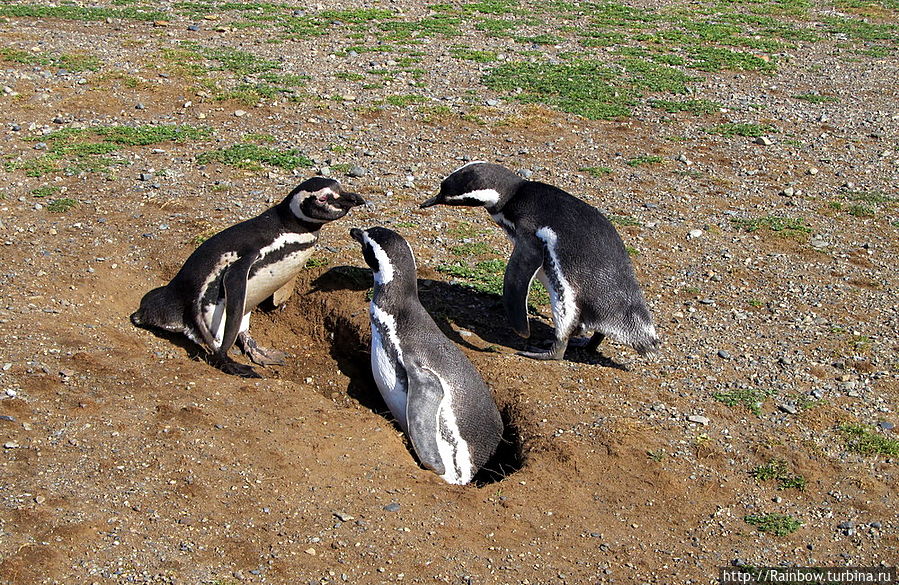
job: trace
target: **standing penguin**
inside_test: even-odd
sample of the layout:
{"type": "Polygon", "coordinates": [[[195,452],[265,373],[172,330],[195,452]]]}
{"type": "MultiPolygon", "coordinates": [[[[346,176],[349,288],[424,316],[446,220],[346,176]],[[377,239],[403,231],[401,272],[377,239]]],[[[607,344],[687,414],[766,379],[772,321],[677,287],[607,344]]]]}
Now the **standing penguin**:
{"type": "Polygon", "coordinates": [[[372,337],[371,354],[372,371],[381,394],[403,431],[407,433],[422,464],[451,484],[466,484],[494,453],[501,439],[503,424],[489,389],[464,353],[447,339],[421,304],[418,297],[415,261],[410,246],[399,234],[382,227],[374,227],[367,230],[351,229],[350,235],[361,244],[364,257],[374,274],[374,292],[370,307],[372,337]]]}
{"type": "Polygon", "coordinates": [[[337,181],[316,176],[301,183],[283,201],[254,218],[238,223],[207,239],[190,255],[181,269],[167,285],[151,290],[142,298],[139,309],[131,315],[131,322],[137,326],[181,333],[210,351],[210,363],[226,373],[247,377],[260,377],[251,367],[237,362],[227,355],[234,342],[256,363],[262,365],[283,363],[284,353],[258,346],[248,333],[250,314],[255,307],[292,279],[304,266],[324,224],[343,217],[352,207],[365,204],[360,195],[343,191],[337,181]]]}
{"type": "Polygon", "coordinates": [[[514,330],[525,339],[530,335],[527,310],[527,298],[531,282],[535,276],[541,279],[550,294],[556,338],[550,350],[519,352],[524,356],[539,359],[562,359],[572,334],[594,332],[586,347],[594,351],[606,335],[633,347],[642,355],[658,351],[659,340],[622,240],[609,220],[596,208],[560,189],[544,183],[525,180],[503,166],[482,162],[473,162],[459,168],[443,180],[438,195],[420,204],[423,209],[439,203],[460,206],[483,206],[513,241],[514,247],[504,275],[503,302],[514,330]]]}

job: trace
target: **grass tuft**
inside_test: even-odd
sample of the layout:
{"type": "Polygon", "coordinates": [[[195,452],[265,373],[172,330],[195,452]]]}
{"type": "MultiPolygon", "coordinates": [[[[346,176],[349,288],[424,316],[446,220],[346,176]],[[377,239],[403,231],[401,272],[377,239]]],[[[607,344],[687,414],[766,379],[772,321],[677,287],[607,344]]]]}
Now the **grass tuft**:
{"type": "Polygon", "coordinates": [[[744,521],[756,527],[759,531],[772,534],[776,536],[786,536],[797,530],[804,524],[790,515],[778,514],[774,513],[772,514],[752,514],[744,516],[744,521]]]}
{"type": "Polygon", "coordinates": [[[759,481],[766,481],[773,480],[777,482],[778,488],[782,490],[792,488],[804,490],[807,482],[803,476],[790,473],[786,462],[778,459],[772,459],[766,464],[755,468],[749,473],[759,481]]]}
{"type": "Polygon", "coordinates": [[[847,448],[851,451],[865,455],[882,455],[892,457],[899,456],[899,440],[887,437],[877,432],[874,428],[867,425],[852,423],[844,423],[838,427],[838,431],[844,436],[847,448]]]}

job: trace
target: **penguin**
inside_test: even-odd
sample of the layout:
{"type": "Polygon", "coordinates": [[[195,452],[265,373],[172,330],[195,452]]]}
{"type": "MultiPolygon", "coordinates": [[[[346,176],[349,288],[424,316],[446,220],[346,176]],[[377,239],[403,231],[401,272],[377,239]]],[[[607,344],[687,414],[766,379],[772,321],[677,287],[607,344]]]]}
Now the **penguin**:
{"type": "Polygon", "coordinates": [[[464,353],[445,336],[419,301],[414,255],[407,241],[394,231],[381,227],[374,227],[366,230],[352,229],[349,234],[361,245],[364,258],[373,271],[374,289],[370,304],[372,372],[382,397],[401,428],[408,436],[421,463],[450,484],[465,485],[496,451],[503,432],[503,422],[490,390],[464,353]]]}
{"type": "Polygon", "coordinates": [[[303,182],[291,191],[283,201],[259,215],[225,229],[206,240],[189,256],[180,270],[167,285],[151,290],[142,298],[139,309],[129,317],[135,326],[183,334],[208,350],[210,363],[226,373],[251,378],[261,377],[252,367],[237,362],[228,356],[229,349],[236,343],[251,360],[260,365],[283,364],[285,353],[259,346],[249,335],[249,317],[254,308],[297,275],[312,252],[322,226],[347,214],[350,209],[366,203],[358,194],[343,191],[337,180],[315,176],[303,182]]]}
{"type": "Polygon", "coordinates": [[[442,181],[437,195],[421,203],[421,209],[440,204],[459,206],[483,206],[513,242],[513,250],[504,274],[503,303],[512,327],[524,339],[530,336],[527,308],[528,291],[535,276],[543,282],[550,295],[555,335],[551,348],[546,351],[521,351],[519,355],[536,359],[562,359],[572,336],[593,333],[586,345],[588,350],[595,351],[606,336],[632,347],[642,355],[658,352],[660,343],[652,319],[622,240],[612,224],[599,210],[580,199],[552,185],[524,179],[505,167],[477,160],[456,169],[442,181]]]}

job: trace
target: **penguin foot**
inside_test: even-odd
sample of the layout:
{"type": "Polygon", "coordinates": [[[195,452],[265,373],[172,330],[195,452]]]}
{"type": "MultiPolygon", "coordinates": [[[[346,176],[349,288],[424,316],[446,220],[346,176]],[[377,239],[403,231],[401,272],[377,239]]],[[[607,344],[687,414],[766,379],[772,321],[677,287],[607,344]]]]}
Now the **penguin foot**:
{"type": "Polygon", "coordinates": [[[559,355],[555,352],[551,350],[545,351],[520,351],[515,353],[520,356],[527,357],[532,359],[545,360],[557,360],[562,359],[563,355],[559,355]]]}
{"type": "Polygon", "coordinates": [[[577,338],[569,340],[569,345],[574,347],[581,348],[588,352],[596,352],[601,342],[604,340],[605,336],[599,332],[595,332],[590,338],[577,338]]]}
{"type": "Polygon", "coordinates": [[[245,332],[238,335],[237,342],[241,349],[254,363],[262,366],[277,365],[285,365],[287,353],[277,350],[260,346],[245,332]]]}

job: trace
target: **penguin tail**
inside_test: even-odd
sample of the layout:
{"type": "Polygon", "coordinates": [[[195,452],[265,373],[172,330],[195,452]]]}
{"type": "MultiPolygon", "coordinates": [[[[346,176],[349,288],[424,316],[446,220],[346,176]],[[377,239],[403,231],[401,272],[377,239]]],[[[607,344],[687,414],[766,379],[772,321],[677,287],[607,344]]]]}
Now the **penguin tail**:
{"type": "Polygon", "coordinates": [[[179,330],[182,326],[182,320],[177,311],[179,303],[173,299],[169,287],[159,287],[146,293],[142,299],[138,310],[130,315],[130,321],[135,326],[143,328],[155,327],[167,330],[179,330]]]}

